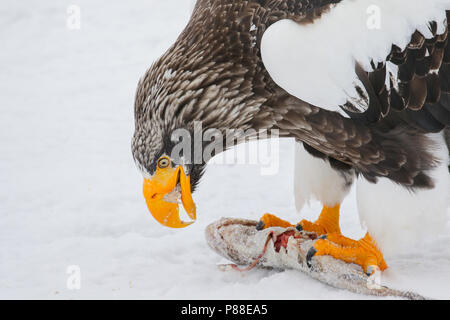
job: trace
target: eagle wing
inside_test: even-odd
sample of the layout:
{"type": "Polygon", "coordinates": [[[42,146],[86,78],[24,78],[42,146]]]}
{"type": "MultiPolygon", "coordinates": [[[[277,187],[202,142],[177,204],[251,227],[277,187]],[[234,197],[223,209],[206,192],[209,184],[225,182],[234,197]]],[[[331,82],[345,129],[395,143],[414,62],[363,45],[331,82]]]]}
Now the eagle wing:
{"type": "Polygon", "coordinates": [[[423,133],[438,132],[450,124],[449,81],[450,67],[448,38],[449,2],[440,0],[424,1],[417,0],[367,1],[344,0],[312,19],[308,18],[304,22],[286,18],[273,24],[265,31],[261,43],[261,54],[264,65],[273,81],[292,96],[307,104],[296,103],[299,108],[309,109],[302,113],[300,122],[310,124],[312,128],[305,130],[294,129],[299,112],[290,110],[279,124],[282,129],[292,127],[291,134],[338,163],[345,163],[354,167],[368,179],[374,181],[377,176],[386,176],[406,186],[419,187],[430,187],[432,183],[425,172],[437,161],[425,147],[431,145],[423,133]]]}
{"type": "Polygon", "coordinates": [[[303,23],[285,19],[270,26],[263,36],[261,47],[261,53],[264,65],[274,81],[293,96],[317,106],[370,124],[390,117],[399,118],[427,132],[438,132],[450,123],[449,85],[450,63],[450,47],[448,43],[448,21],[450,21],[450,4],[440,0],[426,1],[413,0],[379,1],[362,1],[343,1],[312,22],[303,23]],[[404,6],[409,1],[410,10],[404,6]]]}

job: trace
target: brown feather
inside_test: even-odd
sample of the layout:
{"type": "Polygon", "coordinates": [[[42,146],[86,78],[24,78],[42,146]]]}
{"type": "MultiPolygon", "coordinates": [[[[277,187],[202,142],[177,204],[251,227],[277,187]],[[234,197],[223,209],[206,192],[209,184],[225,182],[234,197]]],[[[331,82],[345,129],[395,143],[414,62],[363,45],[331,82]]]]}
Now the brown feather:
{"type": "Polygon", "coordinates": [[[418,110],[422,108],[425,102],[427,94],[427,84],[426,79],[418,77],[414,77],[410,82],[410,94],[407,107],[411,109],[412,110],[418,110]]]}

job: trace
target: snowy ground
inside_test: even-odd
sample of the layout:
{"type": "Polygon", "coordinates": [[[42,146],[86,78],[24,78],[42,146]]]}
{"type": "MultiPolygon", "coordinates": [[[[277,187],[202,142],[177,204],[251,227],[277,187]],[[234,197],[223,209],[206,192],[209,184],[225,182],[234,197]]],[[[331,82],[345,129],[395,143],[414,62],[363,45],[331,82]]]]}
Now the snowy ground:
{"type": "MultiPolygon", "coordinates": [[[[0,298],[89,299],[105,298],[184,299],[328,299],[367,298],[331,288],[295,271],[278,272],[256,270],[244,275],[218,271],[216,264],[224,261],[208,248],[204,239],[204,227],[224,215],[258,219],[265,212],[275,213],[294,222],[299,220],[301,216],[295,212],[292,194],[293,142],[287,139],[281,145],[280,172],[273,176],[261,176],[258,167],[246,165],[210,166],[195,196],[198,207],[198,221],[192,226],[182,230],[173,230],[161,227],[149,214],[142,196],[142,178],[134,166],[130,150],[130,142],[133,131],[133,105],[135,88],[139,78],[150,65],[175,39],[187,21],[192,4],[190,0],[148,0],[120,1],[92,0],[30,1],[2,0],[0,7],[0,95],[2,99],[0,109],[0,298]],[[71,30],[66,27],[67,9],[72,3],[81,7],[81,30],[71,30]],[[67,289],[67,267],[78,265],[81,271],[81,290],[67,289]]],[[[433,298],[450,298],[450,225],[447,235],[420,247],[412,254],[397,256],[389,260],[390,268],[383,276],[383,280],[397,288],[409,289],[433,298]]],[[[357,237],[363,234],[357,217],[354,192],[343,205],[342,228],[346,235],[357,237]]],[[[301,213],[303,217],[314,219],[320,210],[319,203],[313,203],[301,213]]]]}

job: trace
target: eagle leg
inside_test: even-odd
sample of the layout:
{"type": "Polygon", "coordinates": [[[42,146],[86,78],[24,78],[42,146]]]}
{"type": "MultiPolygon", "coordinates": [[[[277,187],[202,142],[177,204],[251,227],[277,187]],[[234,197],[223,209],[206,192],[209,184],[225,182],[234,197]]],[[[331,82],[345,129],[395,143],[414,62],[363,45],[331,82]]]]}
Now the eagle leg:
{"type": "Polygon", "coordinates": [[[331,233],[317,240],[307,255],[307,262],[310,267],[311,265],[311,260],[313,256],[329,255],[344,262],[357,264],[361,266],[366,274],[370,276],[372,274],[378,269],[382,271],[386,269],[387,265],[382,254],[369,234],[368,232],[364,238],[357,241],[348,238],[338,233],[331,233]]]}

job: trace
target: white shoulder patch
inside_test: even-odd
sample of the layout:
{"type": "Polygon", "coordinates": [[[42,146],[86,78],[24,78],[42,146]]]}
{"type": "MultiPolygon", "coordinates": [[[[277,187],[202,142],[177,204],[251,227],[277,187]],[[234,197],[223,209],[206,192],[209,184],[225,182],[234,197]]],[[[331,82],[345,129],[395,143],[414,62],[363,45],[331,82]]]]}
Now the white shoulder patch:
{"type": "Polygon", "coordinates": [[[354,69],[354,60],[358,61],[366,71],[371,70],[370,63],[373,59],[375,63],[385,61],[393,43],[403,49],[409,42],[412,34],[417,29],[423,33],[425,37],[431,37],[427,24],[431,21],[437,21],[440,29],[444,28],[445,9],[450,9],[450,0],[344,0],[311,24],[299,24],[291,20],[282,20],[270,26],[263,36],[261,47],[263,63],[274,81],[285,90],[298,98],[331,111],[340,111],[339,106],[356,95],[355,85],[358,81],[354,69]]]}

